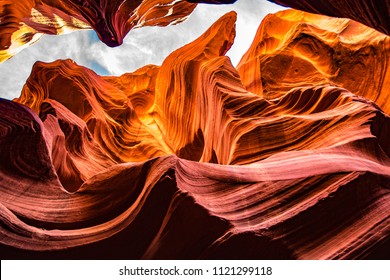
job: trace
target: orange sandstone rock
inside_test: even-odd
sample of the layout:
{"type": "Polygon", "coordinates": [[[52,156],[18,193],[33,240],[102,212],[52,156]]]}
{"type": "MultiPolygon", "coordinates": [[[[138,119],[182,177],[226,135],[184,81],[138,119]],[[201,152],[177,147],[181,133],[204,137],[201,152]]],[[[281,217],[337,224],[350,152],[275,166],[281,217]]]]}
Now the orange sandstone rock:
{"type": "Polygon", "coordinates": [[[177,23],[186,19],[196,6],[183,0],[124,0],[100,0],[96,1],[90,0],[45,0],[41,1],[35,0],[18,1],[2,0],[0,4],[0,62],[10,58],[22,49],[35,42],[44,34],[61,34],[81,29],[94,29],[99,37],[106,45],[113,47],[122,44],[124,38],[131,29],[146,26],[164,26],[177,23]]]}
{"type": "Polygon", "coordinates": [[[298,87],[322,85],[336,85],[347,89],[355,94],[362,96],[375,102],[386,112],[390,112],[387,90],[390,85],[390,38],[372,29],[351,20],[326,17],[294,10],[287,10],[268,15],[263,21],[259,28],[252,44],[241,60],[237,68],[246,89],[268,99],[272,99],[282,96],[287,92],[298,87]]]}
{"type": "MultiPolygon", "coordinates": [[[[388,142],[390,131],[390,118],[379,106],[358,94],[371,97],[368,85],[366,95],[339,86],[350,77],[340,75],[338,83],[331,80],[327,71],[332,68],[318,56],[312,54],[311,39],[287,48],[288,57],[302,63],[303,77],[275,74],[275,78],[263,69],[256,69],[264,61],[272,61],[279,44],[284,48],[283,39],[290,40],[294,31],[284,19],[269,21],[260,30],[267,30],[276,37],[264,42],[259,52],[253,45],[236,70],[225,55],[234,40],[236,15],[233,11],[222,17],[196,40],[172,53],[160,67],[150,65],[119,77],[101,77],[92,71],[69,60],[61,60],[50,63],[36,63],[20,97],[13,101],[0,100],[0,239],[1,258],[63,258],[162,259],[252,259],[356,259],[388,257],[390,204],[390,148],[388,142]],[[270,98],[268,83],[275,87],[279,75],[281,88],[270,98]],[[262,88],[248,82],[248,77],[263,78],[262,88]],[[306,82],[307,77],[314,77],[311,84],[306,82]],[[261,76],[254,76],[257,70],[261,76]]],[[[330,24],[330,32],[306,24],[306,29],[321,38],[336,37],[332,19],[321,17],[330,24]]],[[[348,38],[359,47],[368,39],[354,35],[355,29],[350,29],[348,38]]],[[[374,42],[370,48],[379,48],[383,34],[370,33],[374,42]]],[[[318,52],[329,51],[325,44],[317,44],[318,52]]],[[[386,95],[380,91],[377,103],[386,95]]],[[[281,14],[289,16],[298,12],[290,11],[281,14]]],[[[320,19],[314,15],[313,22],[320,19]]]]}

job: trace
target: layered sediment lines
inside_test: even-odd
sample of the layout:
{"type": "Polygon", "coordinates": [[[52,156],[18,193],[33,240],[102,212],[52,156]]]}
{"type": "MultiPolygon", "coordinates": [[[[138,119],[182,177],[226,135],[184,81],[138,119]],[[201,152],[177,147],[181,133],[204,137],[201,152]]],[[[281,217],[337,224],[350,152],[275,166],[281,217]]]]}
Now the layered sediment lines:
{"type": "MultiPolygon", "coordinates": [[[[168,259],[341,259],[388,258],[390,222],[390,147],[388,142],[390,131],[390,118],[378,104],[387,97],[385,92],[366,85],[367,94],[347,86],[348,76],[339,76],[339,83],[331,80],[325,71],[313,71],[318,79],[316,83],[303,83],[296,77],[263,71],[262,61],[277,61],[273,52],[254,51],[259,35],[236,70],[225,54],[234,42],[236,14],[232,11],[221,18],[196,40],[177,50],[167,57],[161,66],[148,65],[134,72],[117,77],[102,77],[70,60],[61,60],[50,63],[36,63],[20,97],[14,101],[0,100],[0,133],[0,224],[2,257],[67,258],[168,259]],[[280,80],[280,90],[272,92],[270,84],[276,88],[277,76],[280,80]],[[248,82],[251,77],[262,81],[259,88],[257,82],[248,82]]],[[[290,10],[265,21],[260,30],[267,30],[270,39],[261,41],[275,52],[285,45],[272,37],[289,39],[296,30],[283,21],[283,17],[295,18],[297,11],[290,10]],[[272,24],[281,25],[279,30],[272,24]]],[[[378,33],[370,44],[371,49],[380,49],[380,42],[388,40],[378,33]]],[[[321,60],[311,56],[309,47],[307,61],[319,65],[321,60]]],[[[287,55],[302,62],[300,53],[291,50],[287,55]]],[[[368,44],[365,38],[354,37],[356,45],[368,44]]],[[[322,17],[332,26],[332,19],[322,17]]],[[[286,70],[280,62],[277,69],[286,70]]]]}
{"type": "Polygon", "coordinates": [[[100,0],[96,1],[88,0],[68,0],[64,1],[56,0],[45,0],[41,1],[35,0],[18,1],[2,0],[0,4],[0,62],[8,59],[24,48],[35,42],[44,34],[62,34],[81,29],[93,29],[105,44],[112,47],[122,44],[124,38],[131,29],[144,26],[164,26],[184,21],[197,5],[181,0],[100,0]]]}
{"type": "Polygon", "coordinates": [[[383,109],[386,113],[390,113],[390,105],[387,91],[390,86],[390,37],[351,20],[326,17],[293,10],[288,10],[268,15],[261,24],[251,46],[241,60],[237,68],[239,72],[246,89],[268,99],[277,98],[296,88],[310,86],[330,84],[345,88],[358,95],[373,101],[383,109]]]}

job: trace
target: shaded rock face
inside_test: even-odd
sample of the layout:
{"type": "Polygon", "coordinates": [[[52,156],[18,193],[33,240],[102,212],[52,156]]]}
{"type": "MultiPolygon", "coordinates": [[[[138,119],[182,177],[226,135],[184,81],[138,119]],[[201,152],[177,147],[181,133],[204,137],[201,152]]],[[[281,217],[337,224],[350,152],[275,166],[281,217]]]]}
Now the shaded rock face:
{"type": "MultiPolygon", "coordinates": [[[[390,12],[390,1],[362,0],[351,1],[347,0],[323,0],[319,1],[313,0],[267,0],[269,1],[284,6],[312,13],[327,15],[332,17],[349,18],[364,24],[385,34],[390,35],[390,22],[389,18],[390,12]]],[[[187,0],[188,2],[195,3],[218,4],[231,4],[237,1],[235,0],[187,0]]],[[[259,6],[262,2],[259,0],[259,6]]]]}
{"type": "Polygon", "coordinates": [[[19,98],[12,101],[0,100],[0,227],[1,258],[24,258],[203,259],[343,259],[388,258],[390,209],[390,122],[384,86],[388,81],[388,37],[355,22],[288,10],[267,17],[260,27],[252,45],[236,69],[225,55],[234,41],[236,15],[233,11],[222,17],[197,39],[172,53],[160,66],[149,65],[118,77],[102,77],[70,60],[60,60],[50,63],[36,62],[19,98]],[[356,80],[354,75],[344,73],[349,69],[372,72],[372,76],[356,80]],[[371,66],[373,52],[382,59],[371,66]],[[354,68],[356,64],[365,64],[362,68],[354,68]]]}
{"type": "Polygon", "coordinates": [[[390,1],[362,0],[353,1],[343,0],[327,0],[323,1],[307,0],[269,0],[272,2],[308,12],[337,17],[349,18],[362,23],[379,31],[390,36],[390,22],[389,18],[390,10],[390,1]]]}
{"type": "Polygon", "coordinates": [[[28,0],[24,1],[2,0],[0,4],[0,62],[11,57],[22,49],[35,42],[44,34],[61,34],[81,29],[94,29],[101,40],[109,47],[113,47],[121,45],[126,34],[133,28],[145,26],[164,26],[177,23],[183,20],[192,12],[196,5],[182,0],[93,0],[68,0],[64,1],[56,0],[28,0]]]}

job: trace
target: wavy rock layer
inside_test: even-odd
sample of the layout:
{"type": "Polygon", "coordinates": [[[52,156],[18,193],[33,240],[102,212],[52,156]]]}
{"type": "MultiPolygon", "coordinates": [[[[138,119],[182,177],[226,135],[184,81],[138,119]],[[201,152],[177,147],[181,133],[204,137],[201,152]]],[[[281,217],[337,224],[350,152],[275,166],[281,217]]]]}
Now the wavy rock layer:
{"type": "Polygon", "coordinates": [[[270,14],[265,18],[259,28],[251,46],[240,62],[237,69],[247,90],[269,99],[278,98],[293,89],[301,87],[330,84],[345,88],[354,93],[376,102],[386,113],[390,113],[390,105],[387,91],[390,87],[390,37],[348,19],[330,18],[298,11],[287,10],[274,14],[270,14]]]}
{"type": "MultiPolygon", "coordinates": [[[[388,141],[390,133],[390,119],[375,103],[339,86],[326,82],[303,86],[293,79],[297,86],[272,98],[264,98],[265,94],[247,91],[246,76],[256,70],[256,64],[244,72],[242,64],[237,72],[225,54],[234,41],[236,15],[232,12],[221,18],[199,38],[171,54],[160,67],[148,65],[135,72],[116,77],[101,77],[69,60],[46,63],[36,63],[19,99],[12,101],[0,100],[0,135],[0,222],[2,258],[34,257],[78,258],[211,259],[292,259],[389,258],[390,204],[390,147],[388,141]]],[[[266,83],[269,77],[260,72],[266,83]]]]}
{"type": "Polygon", "coordinates": [[[183,0],[96,0],[68,0],[64,1],[56,0],[29,0],[21,1],[1,0],[0,5],[0,62],[10,58],[22,49],[35,42],[44,34],[61,34],[80,29],[94,29],[99,37],[106,45],[113,47],[122,44],[124,38],[131,29],[144,26],[164,26],[177,23],[186,19],[196,6],[183,0]]]}

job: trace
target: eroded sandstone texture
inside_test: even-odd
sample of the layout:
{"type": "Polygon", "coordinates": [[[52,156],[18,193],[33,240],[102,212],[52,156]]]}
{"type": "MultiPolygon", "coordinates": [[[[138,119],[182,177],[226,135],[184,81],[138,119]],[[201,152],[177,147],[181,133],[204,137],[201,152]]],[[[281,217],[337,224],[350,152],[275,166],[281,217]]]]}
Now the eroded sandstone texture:
{"type": "Polygon", "coordinates": [[[61,34],[80,29],[94,29],[99,37],[106,45],[113,47],[122,44],[124,38],[131,29],[144,26],[164,26],[177,23],[185,19],[197,5],[181,0],[58,0],[25,0],[21,1],[7,0],[0,0],[0,62],[11,57],[24,48],[38,40],[44,34],[61,34]]]}
{"type": "Polygon", "coordinates": [[[390,86],[390,37],[362,25],[352,20],[333,18],[292,10],[288,10],[266,16],[259,28],[251,46],[240,62],[237,68],[240,74],[246,89],[270,99],[282,96],[287,92],[295,88],[327,84],[340,86],[358,95],[374,101],[387,113],[390,113],[390,106],[388,94],[390,86]]]}
{"type": "Polygon", "coordinates": [[[388,115],[388,69],[389,37],[357,23],[289,10],[266,17],[254,41],[236,69],[225,55],[235,39],[235,12],[227,13],[197,39],[169,55],[161,66],[150,65],[119,77],[102,77],[68,59],[49,63],[36,63],[20,97],[14,101],[0,100],[0,222],[2,258],[60,258],[229,259],[335,259],[388,258],[390,222],[390,119],[388,115]]]}

